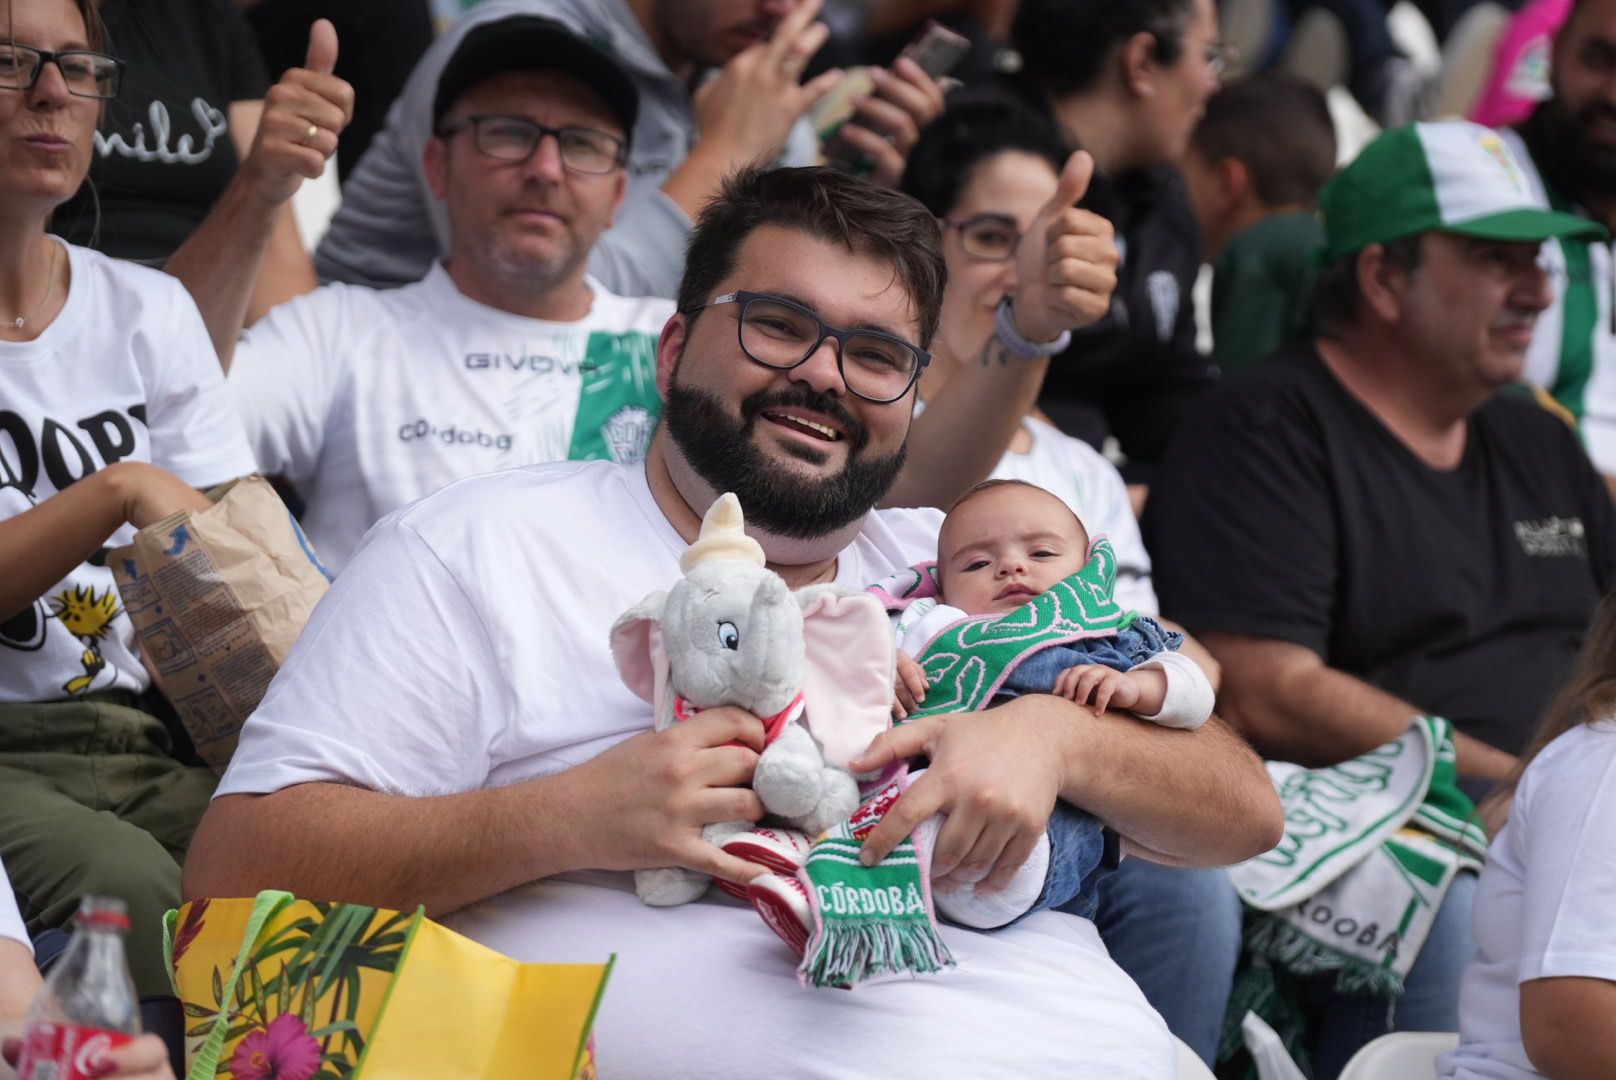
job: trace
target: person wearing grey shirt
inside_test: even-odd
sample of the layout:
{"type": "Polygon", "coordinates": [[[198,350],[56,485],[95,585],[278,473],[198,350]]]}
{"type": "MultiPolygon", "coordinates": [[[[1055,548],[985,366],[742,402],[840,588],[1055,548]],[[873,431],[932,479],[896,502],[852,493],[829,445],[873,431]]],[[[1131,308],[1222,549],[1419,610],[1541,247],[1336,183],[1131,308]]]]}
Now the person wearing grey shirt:
{"type": "MultiPolygon", "coordinates": [[[[446,250],[449,222],[428,191],[420,160],[431,131],[431,102],[441,70],[462,38],[475,26],[517,14],[540,14],[556,19],[610,51],[638,85],[642,106],[630,145],[628,195],[616,222],[595,247],[588,271],[607,288],[622,295],[674,296],[691,219],[725,174],[760,159],[803,165],[818,152],[804,113],[842,78],[836,70],[799,83],[802,71],[829,31],[815,20],[821,0],[506,0],[491,0],[459,19],[424,55],[388,115],[386,124],[344,186],[342,203],[315,255],[320,278],[387,288],[418,281],[446,250]]],[[[876,74],[876,92],[861,103],[854,119],[878,180],[896,176],[921,127],[942,109],[941,89],[910,60],[876,74]]]]}

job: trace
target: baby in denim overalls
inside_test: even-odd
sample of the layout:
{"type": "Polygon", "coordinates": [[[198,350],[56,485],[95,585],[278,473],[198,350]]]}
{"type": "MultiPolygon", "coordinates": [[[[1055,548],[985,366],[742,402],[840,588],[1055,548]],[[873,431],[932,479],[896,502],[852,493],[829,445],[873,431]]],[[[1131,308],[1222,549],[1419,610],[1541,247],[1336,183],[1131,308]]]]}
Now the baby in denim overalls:
{"type": "MultiPolygon", "coordinates": [[[[1019,481],[988,481],[971,489],[952,506],[940,531],[935,578],[939,595],[911,601],[896,618],[899,650],[894,711],[900,718],[924,702],[927,680],[913,657],[949,626],[974,617],[1010,614],[1089,563],[1092,546],[1087,531],[1066,503],[1044,489],[1019,481]]],[[[1131,711],[1142,719],[1173,728],[1197,729],[1211,713],[1215,693],[1195,662],[1175,651],[1184,639],[1147,616],[1137,616],[1123,631],[1040,648],[1014,666],[998,689],[1000,697],[1034,693],[1055,694],[1104,712],[1107,707],[1131,711]]],[[[1032,911],[1054,906],[1092,919],[1098,881],[1117,865],[1116,840],[1090,814],[1059,801],[1042,844],[1008,887],[997,893],[978,895],[969,887],[935,890],[938,911],[952,921],[984,929],[1005,925],[1032,911]]]]}

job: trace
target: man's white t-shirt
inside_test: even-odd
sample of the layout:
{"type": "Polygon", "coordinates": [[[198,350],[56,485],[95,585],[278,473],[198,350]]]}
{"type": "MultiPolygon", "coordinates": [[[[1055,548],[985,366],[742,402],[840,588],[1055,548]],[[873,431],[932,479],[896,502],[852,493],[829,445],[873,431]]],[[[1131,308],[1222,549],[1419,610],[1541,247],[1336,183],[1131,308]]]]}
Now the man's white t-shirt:
{"type": "MultiPolygon", "coordinates": [[[[23,513],[79,479],[124,459],[155,464],[198,487],[205,487],[253,472],[253,461],[223,383],[215,351],[193,300],[177,280],[157,271],[64,243],[71,270],[70,290],[62,311],[36,340],[0,343],[0,520],[23,513]]],[[[117,689],[141,692],[150,680],[133,649],[134,637],[109,569],[93,560],[82,564],[26,609],[0,622],[0,702],[46,702],[117,689]]],[[[111,536],[107,548],[129,543],[134,531],[126,525],[111,536]]]]}
{"type": "Polygon", "coordinates": [[[524,317],[480,304],[462,294],[440,263],[420,283],[383,292],[346,285],[330,285],[281,305],[244,333],[227,379],[262,472],[290,479],[308,505],[301,524],[323,563],[334,572],[344,567],[365,531],[381,517],[455,480],[502,468],[553,461],[599,459],[635,464],[644,457],[661,405],[655,381],[655,343],[674,306],[667,300],[619,298],[590,279],[591,311],[577,322],[551,322],[524,317]]]}
{"type": "Polygon", "coordinates": [[[1031,415],[1023,419],[1022,425],[1033,441],[1029,450],[1023,454],[1008,449],[990,476],[994,479],[1016,479],[1044,488],[1065,501],[1084,524],[1090,536],[1106,535],[1116,555],[1118,568],[1113,597],[1121,607],[1154,616],[1160,611],[1151,576],[1151,563],[1123,480],[1116,467],[1095,449],[1031,415]]]}
{"type": "Polygon", "coordinates": [[[1616,923],[1612,919],[1612,900],[1616,892],[1616,719],[1576,727],[1557,738],[1531,763],[1521,779],[1507,823],[1492,844],[1476,890],[1473,919],[1477,950],[1462,979],[1460,997],[1461,1048],[1443,1059],[1441,1075],[1466,1080],[1533,1080],[1540,1077],[1525,1054],[1520,1023],[1520,985],[1540,978],[1579,977],[1616,981],[1616,923]]]}
{"type": "MultiPolygon", "coordinates": [[[[652,725],[652,709],[621,684],[608,647],[610,625],[621,612],[677,580],[684,543],[658,509],[641,468],[594,462],[539,466],[461,481],[378,524],[323,601],[243,734],[218,794],[269,793],[301,782],[334,781],[396,794],[441,795],[510,784],[572,768],[652,725]]],[[[1159,1078],[1174,1075],[1170,1040],[1160,1019],[1107,955],[1091,921],[1043,912],[992,935],[943,927],[960,967],[938,976],[868,985],[851,992],[804,989],[795,980],[796,959],[752,910],[713,891],[696,903],[669,910],[641,905],[627,873],[566,874],[496,896],[446,920],[456,929],[518,959],[592,963],[619,954],[597,1027],[601,1073],[623,1080],[701,1075],[709,1078],[918,1076],[1159,1078]]],[[[873,512],[838,562],[836,582],[855,588],[933,556],[940,517],[934,510],[873,512]]]]}

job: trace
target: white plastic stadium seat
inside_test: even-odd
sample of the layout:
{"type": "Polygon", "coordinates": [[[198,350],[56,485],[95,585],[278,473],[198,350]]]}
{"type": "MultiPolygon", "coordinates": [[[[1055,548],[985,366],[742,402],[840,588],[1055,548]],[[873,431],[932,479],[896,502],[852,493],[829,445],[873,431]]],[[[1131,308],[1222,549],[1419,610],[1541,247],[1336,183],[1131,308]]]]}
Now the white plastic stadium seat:
{"type": "Polygon", "coordinates": [[[1192,1049],[1180,1040],[1174,1037],[1178,1060],[1178,1080],[1215,1080],[1214,1075],[1201,1060],[1192,1049]]]}
{"type": "Polygon", "coordinates": [[[1390,1034],[1377,1038],[1360,1049],[1350,1060],[1338,1080],[1433,1080],[1436,1076],[1436,1059],[1459,1046],[1459,1035],[1452,1033],[1424,1032],[1405,1032],[1390,1034]]]}

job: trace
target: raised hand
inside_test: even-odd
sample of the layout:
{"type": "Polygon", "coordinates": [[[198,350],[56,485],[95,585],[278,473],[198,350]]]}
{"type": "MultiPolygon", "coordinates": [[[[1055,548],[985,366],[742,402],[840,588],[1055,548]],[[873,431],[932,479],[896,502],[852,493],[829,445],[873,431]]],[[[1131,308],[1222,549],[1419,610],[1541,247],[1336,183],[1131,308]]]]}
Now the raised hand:
{"type": "Polygon", "coordinates": [[[840,71],[825,72],[805,84],[798,82],[807,63],[828,37],[829,28],[814,20],[823,0],[805,0],[781,20],[769,40],[749,47],[734,56],[717,75],[695,92],[693,104],[700,138],[710,152],[719,152],[736,161],[771,160],[779,155],[796,121],[843,77],[840,71]]]}
{"type": "Polygon", "coordinates": [[[918,139],[920,131],[941,113],[944,107],[942,86],[911,59],[903,56],[890,69],[871,68],[870,76],[875,85],[875,93],[856,100],[852,116],[837,132],[836,139],[862,153],[871,162],[870,180],[886,186],[896,186],[901,178],[908,155],[918,139]]]}
{"type": "Polygon", "coordinates": [[[1021,238],[1016,253],[1018,284],[1011,298],[1015,327],[1022,337],[1031,342],[1051,342],[1062,333],[1095,323],[1109,311],[1119,260],[1112,223],[1097,214],[1075,207],[1086,193],[1094,173],[1093,159],[1084,151],[1076,151],[1068,159],[1060,175],[1056,191],[1021,238]]]}
{"type": "Polygon", "coordinates": [[[317,19],[311,26],[305,67],[291,69],[266,92],[263,111],[251,150],[240,168],[254,178],[258,192],[267,201],[278,204],[290,199],[304,179],[318,178],[337,147],[338,136],[352,118],[354,93],[351,85],[333,74],[339,48],[334,25],[326,19],[317,19]]]}

